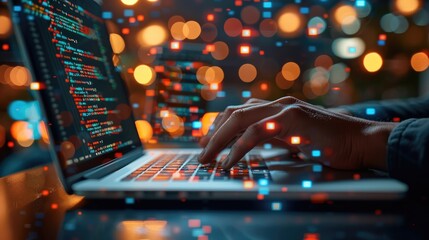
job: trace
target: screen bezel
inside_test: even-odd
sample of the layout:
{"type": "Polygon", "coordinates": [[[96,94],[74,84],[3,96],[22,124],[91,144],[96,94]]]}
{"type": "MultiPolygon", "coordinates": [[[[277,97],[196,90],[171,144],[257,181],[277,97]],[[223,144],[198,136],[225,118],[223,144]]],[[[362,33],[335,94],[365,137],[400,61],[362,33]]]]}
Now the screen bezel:
{"type": "MultiPolygon", "coordinates": [[[[58,148],[60,141],[54,137],[57,130],[50,124],[57,121],[53,112],[47,107],[50,103],[48,99],[48,92],[44,90],[39,91],[31,91],[31,93],[40,104],[40,108],[43,116],[42,117],[46,123],[50,141],[49,148],[51,157],[66,191],[69,193],[73,193],[72,185],[82,179],[84,175],[108,165],[117,163],[120,164],[124,162],[120,160],[131,161],[144,154],[144,149],[140,139],[134,139],[132,145],[124,147],[116,151],[113,151],[91,159],[90,162],[85,162],[76,164],[76,174],[71,175],[66,172],[66,167],[58,148]],[[118,158],[114,156],[119,152],[120,152],[122,156],[118,158]]],[[[16,21],[13,21],[15,34],[23,61],[24,65],[28,68],[33,79],[39,79],[43,81],[43,77],[38,75],[33,67],[34,57],[29,53],[29,49],[26,42],[23,40],[22,28],[16,21]]],[[[130,102],[128,89],[125,83],[119,73],[115,72],[114,77],[123,90],[127,105],[131,106],[130,102]]],[[[20,6],[20,0],[13,0],[8,2],[11,17],[14,17],[16,13],[13,10],[13,6],[20,6]]],[[[136,127],[133,123],[132,126],[127,126],[129,131],[133,131],[138,136],[136,127]]],[[[100,14],[101,12],[101,1],[94,0],[90,0],[100,7],[100,14]]],[[[135,122],[133,114],[130,115],[130,121],[135,122]]],[[[109,52],[113,54],[112,47],[108,46],[109,52]]],[[[109,64],[113,65],[112,58],[109,58],[109,64]]],[[[108,33],[107,26],[103,24],[106,31],[108,33]]]]}

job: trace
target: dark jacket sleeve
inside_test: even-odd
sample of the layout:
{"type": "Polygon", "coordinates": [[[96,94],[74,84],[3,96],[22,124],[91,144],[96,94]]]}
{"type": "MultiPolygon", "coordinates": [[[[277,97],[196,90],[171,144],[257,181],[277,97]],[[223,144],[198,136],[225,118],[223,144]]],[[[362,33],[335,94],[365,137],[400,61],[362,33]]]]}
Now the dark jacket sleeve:
{"type": "Polygon", "coordinates": [[[424,118],[420,119],[410,119],[400,123],[390,134],[388,142],[388,169],[390,176],[391,176],[409,184],[410,188],[415,188],[416,190],[429,189],[429,118],[424,118]]]}
{"type": "Polygon", "coordinates": [[[389,175],[402,181],[408,184],[411,188],[419,191],[423,189],[429,188],[429,98],[416,98],[414,99],[373,102],[341,107],[347,110],[354,116],[370,120],[381,121],[402,121],[391,133],[389,137],[387,159],[389,175]]]}
{"type": "Polygon", "coordinates": [[[341,108],[348,110],[352,115],[358,117],[370,120],[381,121],[402,121],[411,118],[429,118],[429,97],[424,98],[416,98],[401,100],[392,100],[382,101],[368,102],[354,105],[346,106],[342,106],[341,108]]]}

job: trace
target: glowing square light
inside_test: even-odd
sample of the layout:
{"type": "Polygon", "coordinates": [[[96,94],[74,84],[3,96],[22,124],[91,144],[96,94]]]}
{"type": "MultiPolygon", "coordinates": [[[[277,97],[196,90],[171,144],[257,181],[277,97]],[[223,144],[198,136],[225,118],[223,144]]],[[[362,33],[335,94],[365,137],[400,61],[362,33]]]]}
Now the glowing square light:
{"type": "Polygon", "coordinates": [[[374,108],[366,108],[366,115],[375,115],[376,113],[376,109],[374,108]]]}
{"type": "Polygon", "coordinates": [[[2,44],[2,50],[5,51],[11,50],[10,49],[10,45],[6,43],[2,44]]]}
{"type": "Polygon", "coordinates": [[[309,46],[308,49],[309,52],[315,52],[316,51],[316,47],[314,46],[309,46]]]}
{"type": "Polygon", "coordinates": [[[210,84],[210,90],[218,90],[219,88],[219,84],[217,84],[213,83],[215,84],[210,84]]]}
{"type": "Polygon", "coordinates": [[[40,90],[41,88],[41,83],[37,82],[32,82],[30,85],[30,89],[33,90],[40,90]]]}
{"type": "Polygon", "coordinates": [[[272,13],[269,11],[263,11],[262,16],[262,17],[266,19],[267,18],[272,18],[272,13]]]}
{"type": "Polygon", "coordinates": [[[206,21],[214,21],[214,17],[215,19],[214,14],[208,14],[206,19],[208,20],[206,21]]]}
{"type": "Polygon", "coordinates": [[[356,51],[356,47],[349,47],[348,50],[349,53],[356,53],[357,49],[356,51]]]}
{"type": "Polygon", "coordinates": [[[251,96],[251,92],[249,91],[243,91],[242,93],[242,97],[245,98],[250,98],[251,96]]]}
{"type": "Polygon", "coordinates": [[[125,197],[125,203],[128,204],[134,204],[135,203],[135,199],[131,197],[127,197],[126,199],[125,197]]]}
{"type": "Polygon", "coordinates": [[[259,179],[258,182],[259,185],[262,186],[268,186],[268,180],[266,179],[259,179]]]}
{"type": "Polygon", "coordinates": [[[169,116],[169,111],[167,110],[161,110],[160,113],[160,117],[163,118],[169,116]]]}
{"type": "Polygon", "coordinates": [[[249,29],[243,29],[242,32],[242,37],[251,37],[251,30],[249,29]]]}
{"type": "Polygon", "coordinates": [[[266,129],[269,130],[275,130],[276,127],[274,122],[267,122],[266,125],[266,129]]]}
{"type": "Polygon", "coordinates": [[[103,12],[102,14],[102,18],[105,19],[112,19],[113,17],[113,13],[111,12],[103,12]]]}
{"type": "Polygon", "coordinates": [[[125,9],[123,15],[124,13],[124,17],[130,17],[134,16],[134,10],[130,9],[125,9]]]}
{"type": "Polygon", "coordinates": [[[212,231],[212,227],[210,226],[203,226],[202,228],[205,234],[210,234],[212,231]]]}
{"type": "Polygon", "coordinates": [[[263,187],[265,188],[260,188],[258,192],[259,194],[264,195],[268,195],[269,193],[269,188],[267,187],[263,187]]]}
{"type": "Polygon", "coordinates": [[[366,1],[364,0],[356,0],[355,4],[357,8],[358,7],[365,7],[366,3],[366,1]]]}
{"type": "Polygon", "coordinates": [[[282,210],[282,203],[278,202],[273,202],[271,205],[272,210],[274,211],[278,211],[282,210]]]}
{"type": "Polygon", "coordinates": [[[181,45],[180,42],[176,41],[174,41],[170,43],[170,48],[173,50],[177,50],[181,49],[181,45]]]}
{"type": "Polygon", "coordinates": [[[253,180],[245,180],[244,182],[243,180],[243,185],[244,189],[250,189],[254,188],[255,185],[253,180]]]}
{"type": "Polygon", "coordinates": [[[272,149],[272,144],[268,143],[265,143],[263,146],[264,149],[269,150],[267,149],[272,149]]]}
{"type": "Polygon", "coordinates": [[[310,36],[314,36],[318,35],[318,29],[315,27],[312,27],[308,28],[308,35],[310,36]]]}
{"type": "Polygon", "coordinates": [[[300,144],[301,142],[301,137],[297,136],[292,136],[291,139],[291,144],[296,145],[300,144]]]}
{"type": "Polygon", "coordinates": [[[312,181],[308,180],[304,180],[303,182],[302,180],[302,187],[305,188],[311,188],[312,186],[312,181]]]}
{"type": "Polygon", "coordinates": [[[322,170],[322,165],[313,165],[312,170],[314,172],[321,172],[322,170]]]}
{"type": "Polygon", "coordinates": [[[386,41],[387,37],[386,34],[380,34],[379,36],[379,40],[381,40],[386,41]]]}
{"type": "Polygon", "coordinates": [[[193,228],[197,228],[201,226],[201,222],[200,219],[189,219],[188,222],[188,227],[193,228]]]}
{"type": "Polygon", "coordinates": [[[240,53],[243,55],[249,55],[251,50],[250,51],[250,46],[246,45],[242,45],[241,47],[240,45],[240,53]]]}
{"type": "Polygon", "coordinates": [[[319,150],[312,150],[312,157],[320,157],[321,155],[321,151],[319,150]]]}
{"type": "Polygon", "coordinates": [[[214,52],[215,50],[215,46],[212,44],[207,44],[205,50],[208,52],[214,52]]]}
{"type": "Polygon", "coordinates": [[[127,35],[130,33],[130,29],[128,28],[123,28],[122,30],[122,34],[127,35]]]}
{"type": "Polygon", "coordinates": [[[151,89],[147,89],[149,90],[146,90],[146,96],[149,97],[154,97],[155,95],[155,90],[151,89]]]}
{"type": "Polygon", "coordinates": [[[217,97],[222,98],[222,97],[226,97],[226,92],[224,91],[218,91],[217,93],[217,97]]]}
{"type": "Polygon", "coordinates": [[[263,2],[263,8],[272,8],[272,2],[263,2]]]}
{"type": "Polygon", "coordinates": [[[301,7],[300,9],[300,13],[303,14],[308,14],[310,11],[311,10],[307,7],[301,7]]]}
{"type": "Polygon", "coordinates": [[[202,125],[201,121],[195,121],[192,123],[192,127],[195,129],[199,129],[203,126],[202,125]]]}

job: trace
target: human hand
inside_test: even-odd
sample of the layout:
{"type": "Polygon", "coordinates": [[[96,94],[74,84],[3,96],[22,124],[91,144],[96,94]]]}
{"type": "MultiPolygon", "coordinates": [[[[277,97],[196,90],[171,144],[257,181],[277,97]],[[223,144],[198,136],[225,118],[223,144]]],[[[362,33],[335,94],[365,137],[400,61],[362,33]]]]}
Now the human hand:
{"type": "Polygon", "coordinates": [[[222,164],[222,168],[229,169],[240,160],[244,155],[258,144],[269,139],[281,140],[286,148],[297,148],[306,155],[310,157],[313,150],[320,150],[322,155],[315,159],[331,167],[341,169],[352,169],[375,168],[382,170],[386,169],[387,140],[391,130],[395,127],[396,123],[383,123],[366,120],[330,111],[304,102],[292,97],[284,97],[272,102],[259,102],[230,108],[217,118],[215,122],[213,134],[205,138],[206,143],[205,148],[198,159],[202,163],[208,163],[214,160],[219,152],[223,150],[237,135],[245,131],[233,145],[229,154],[222,164]]]}

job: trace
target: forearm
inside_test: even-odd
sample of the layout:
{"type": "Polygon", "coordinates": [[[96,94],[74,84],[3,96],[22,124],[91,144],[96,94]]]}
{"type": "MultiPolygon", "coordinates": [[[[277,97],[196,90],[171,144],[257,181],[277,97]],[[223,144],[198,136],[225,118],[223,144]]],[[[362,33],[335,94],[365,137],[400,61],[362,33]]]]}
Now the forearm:
{"type": "Polygon", "coordinates": [[[429,183],[429,118],[424,119],[410,119],[399,124],[391,133],[388,140],[387,163],[388,171],[391,176],[409,184],[412,187],[418,187],[422,186],[426,188],[429,183]]]}
{"type": "Polygon", "coordinates": [[[402,100],[397,100],[377,101],[358,104],[345,106],[341,106],[337,108],[347,112],[353,116],[370,120],[379,121],[391,122],[392,121],[402,121],[411,118],[429,118],[429,98],[427,97],[425,98],[418,98],[402,100]]]}

